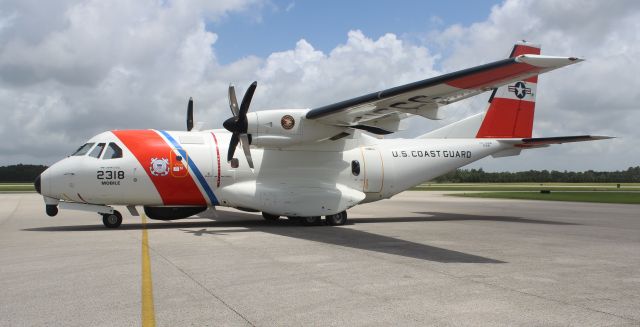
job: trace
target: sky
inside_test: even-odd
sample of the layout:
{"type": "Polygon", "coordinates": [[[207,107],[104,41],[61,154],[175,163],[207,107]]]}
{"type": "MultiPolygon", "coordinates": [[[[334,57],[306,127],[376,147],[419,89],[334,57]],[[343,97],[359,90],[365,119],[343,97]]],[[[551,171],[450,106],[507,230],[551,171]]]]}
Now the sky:
{"type": "MultiPolygon", "coordinates": [[[[640,2],[633,0],[600,1],[576,0],[434,1],[337,1],[199,0],[187,1],[155,0],[63,0],[57,1],[0,0],[0,144],[0,165],[21,163],[50,164],[66,156],[86,140],[102,131],[116,129],[154,129],[184,130],[187,99],[192,96],[195,102],[195,120],[205,122],[205,128],[218,128],[229,115],[226,93],[229,83],[234,83],[241,95],[252,80],[259,81],[251,110],[282,108],[314,108],[375,91],[506,58],[517,39],[542,44],[542,54],[584,57],[587,61],[540,76],[533,136],[552,136],[589,134],[617,136],[611,140],[562,145],[525,151],[520,156],[496,159],[486,158],[468,167],[491,171],[550,170],[623,170],[640,164],[640,152],[637,142],[640,137],[640,85],[637,75],[640,70],[640,2]]],[[[489,94],[484,94],[447,106],[440,122],[418,117],[408,119],[407,129],[390,137],[413,137],[484,110],[489,94]]]]}

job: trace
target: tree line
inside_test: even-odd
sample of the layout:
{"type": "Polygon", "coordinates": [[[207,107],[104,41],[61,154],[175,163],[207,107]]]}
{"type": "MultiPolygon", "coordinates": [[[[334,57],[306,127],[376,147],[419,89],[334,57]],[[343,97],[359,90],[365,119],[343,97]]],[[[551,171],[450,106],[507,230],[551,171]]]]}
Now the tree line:
{"type": "MultiPolygon", "coordinates": [[[[482,168],[478,169],[458,169],[435,179],[434,182],[449,183],[503,183],[526,182],[544,183],[551,182],[582,183],[640,183],[640,166],[636,166],[620,171],[596,171],[590,170],[581,172],[563,171],[534,170],[515,172],[485,172],[482,168]]],[[[0,167],[0,182],[33,182],[38,175],[49,167],[42,165],[29,165],[20,164],[0,167]]]]}
{"type": "Polygon", "coordinates": [[[579,183],[640,183],[640,166],[630,167],[626,170],[618,171],[597,171],[589,170],[580,172],[564,171],[533,170],[516,172],[485,172],[482,168],[478,169],[458,169],[433,180],[434,182],[447,183],[508,183],[525,182],[546,183],[550,182],[579,183]]]}
{"type": "Polygon", "coordinates": [[[32,165],[16,164],[18,165],[2,166],[0,168],[0,182],[33,182],[38,175],[44,171],[48,167],[43,165],[32,165]]]}

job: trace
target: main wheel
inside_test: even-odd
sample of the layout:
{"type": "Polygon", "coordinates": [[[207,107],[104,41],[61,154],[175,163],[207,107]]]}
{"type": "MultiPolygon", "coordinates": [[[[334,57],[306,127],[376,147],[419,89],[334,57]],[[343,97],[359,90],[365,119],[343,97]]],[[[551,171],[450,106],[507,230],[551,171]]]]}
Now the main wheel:
{"type": "Polygon", "coordinates": [[[281,217],[276,215],[275,215],[264,212],[262,212],[262,215],[265,220],[270,221],[276,221],[281,217]]]}
{"type": "Polygon", "coordinates": [[[120,226],[122,222],[122,215],[116,210],[111,214],[103,214],[103,224],[108,228],[116,228],[120,226]]]}
{"type": "Polygon", "coordinates": [[[321,217],[319,216],[307,216],[305,217],[301,217],[301,221],[303,225],[308,226],[317,225],[320,223],[321,219],[321,217]]]}
{"type": "Polygon", "coordinates": [[[343,212],[336,214],[332,215],[328,215],[325,217],[328,224],[332,226],[343,225],[346,223],[347,219],[347,213],[348,212],[344,211],[343,212]]]}

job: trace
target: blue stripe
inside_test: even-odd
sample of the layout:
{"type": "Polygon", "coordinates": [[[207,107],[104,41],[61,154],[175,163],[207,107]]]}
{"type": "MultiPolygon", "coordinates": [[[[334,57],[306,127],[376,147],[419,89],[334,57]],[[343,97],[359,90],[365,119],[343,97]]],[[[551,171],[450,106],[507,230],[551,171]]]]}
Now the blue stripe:
{"type": "Polygon", "coordinates": [[[163,136],[169,140],[183,158],[187,158],[187,161],[190,169],[195,175],[197,179],[209,198],[212,205],[218,205],[219,203],[214,193],[193,160],[189,160],[186,151],[182,147],[170,134],[165,131],[159,131],[163,136]]]}

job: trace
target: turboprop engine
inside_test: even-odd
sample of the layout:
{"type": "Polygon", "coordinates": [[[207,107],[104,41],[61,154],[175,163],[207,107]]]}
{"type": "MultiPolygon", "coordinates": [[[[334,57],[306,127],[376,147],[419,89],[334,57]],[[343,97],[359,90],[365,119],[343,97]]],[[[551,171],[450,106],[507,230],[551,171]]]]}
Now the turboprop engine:
{"type": "MultiPolygon", "coordinates": [[[[253,162],[249,148],[252,145],[263,147],[284,147],[296,145],[308,142],[321,141],[329,138],[349,135],[346,131],[348,127],[330,126],[306,119],[305,116],[308,110],[271,110],[248,114],[251,101],[258,83],[254,81],[246,91],[241,103],[238,105],[234,86],[230,85],[228,90],[229,98],[229,105],[233,116],[223,123],[224,128],[232,133],[227,156],[227,161],[232,161],[237,145],[240,144],[250,167],[253,168],[253,162]]],[[[190,122],[188,118],[187,123],[189,127],[190,122]]]]}
{"type": "Polygon", "coordinates": [[[334,137],[346,132],[347,128],[327,125],[313,120],[306,119],[305,116],[308,110],[300,109],[290,109],[288,110],[273,110],[251,113],[247,115],[248,120],[247,133],[251,135],[251,144],[256,146],[265,147],[284,147],[324,140],[334,137]]]}

